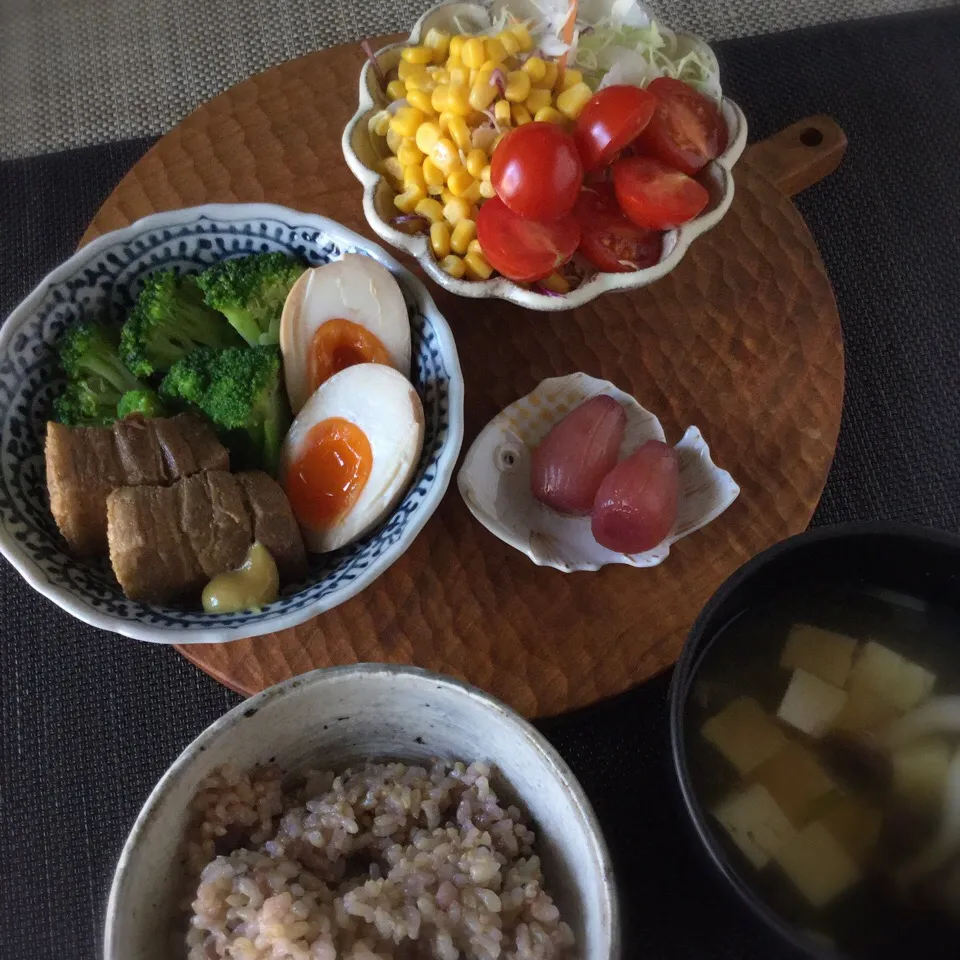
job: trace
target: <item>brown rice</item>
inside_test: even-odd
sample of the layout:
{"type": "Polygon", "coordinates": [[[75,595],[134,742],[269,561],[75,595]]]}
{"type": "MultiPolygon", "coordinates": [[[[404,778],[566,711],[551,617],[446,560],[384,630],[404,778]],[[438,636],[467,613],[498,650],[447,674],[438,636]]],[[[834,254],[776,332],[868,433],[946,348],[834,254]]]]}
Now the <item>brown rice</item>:
{"type": "Polygon", "coordinates": [[[459,960],[570,960],[574,936],[544,887],[539,858],[534,853],[535,838],[520,808],[501,804],[490,782],[493,772],[487,764],[437,763],[429,769],[400,763],[372,764],[338,774],[329,771],[309,774],[299,789],[284,792],[281,771],[271,766],[246,775],[230,768],[220,769],[203,783],[193,803],[193,819],[187,842],[187,865],[193,878],[187,946],[187,960],[459,960]]]}

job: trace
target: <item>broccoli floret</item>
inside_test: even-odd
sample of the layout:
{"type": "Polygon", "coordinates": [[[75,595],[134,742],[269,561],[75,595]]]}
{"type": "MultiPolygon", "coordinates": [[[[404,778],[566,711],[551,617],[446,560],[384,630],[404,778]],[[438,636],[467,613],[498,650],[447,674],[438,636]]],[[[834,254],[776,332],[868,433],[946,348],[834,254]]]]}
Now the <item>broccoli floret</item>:
{"type": "Polygon", "coordinates": [[[134,414],[139,414],[148,418],[162,417],[166,415],[166,411],[157,393],[150,389],[138,389],[129,391],[122,396],[117,406],[117,417],[121,419],[134,414]]]}
{"type": "Polygon", "coordinates": [[[262,253],[217,263],[199,275],[198,281],[207,305],[223,313],[240,335],[252,346],[277,344],[283,306],[291,288],[306,268],[293,258],[281,253],[262,253]]]}
{"type": "Polygon", "coordinates": [[[68,380],[66,391],[55,401],[55,411],[58,421],[68,425],[106,425],[117,419],[117,406],[122,396],[129,391],[143,389],[144,385],[128,370],[119,357],[116,337],[110,329],[100,323],[84,322],[71,328],[64,334],[59,347],[59,359],[68,380]]]}
{"type": "Polygon", "coordinates": [[[133,309],[122,330],[120,352],[125,362],[136,375],[144,378],[167,371],[174,363],[201,345],[221,349],[237,345],[241,342],[225,318],[205,304],[195,277],[177,275],[172,269],[153,274],[148,277],[133,309]]]}
{"type": "Polygon", "coordinates": [[[116,403],[112,402],[115,395],[109,387],[106,392],[100,391],[85,381],[69,382],[63,393],[53,401],[56,420],[68,426],[110,426],[117,418],[117,410],[116,403]]]}
{"type": "Polygon", "coordinates": [[[224,442],[243,467],[260,467],[276,475],[279,463],[280,447],[290,422],[290,413],[282,381],[280,350],[272,345],[216,351],[205,347],[195,350],[172,366],[160,386],[161,398],[195,407],[207,416],[218,429],[224,442]]]}

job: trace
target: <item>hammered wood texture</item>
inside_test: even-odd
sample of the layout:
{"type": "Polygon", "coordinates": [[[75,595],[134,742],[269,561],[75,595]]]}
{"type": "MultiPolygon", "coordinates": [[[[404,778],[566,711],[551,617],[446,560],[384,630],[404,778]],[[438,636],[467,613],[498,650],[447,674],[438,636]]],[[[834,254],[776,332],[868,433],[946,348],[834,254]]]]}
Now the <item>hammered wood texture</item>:
{"type": "MultiPolygon", "coordinates": [[[[791,202],[751,164],[749,151],[736,172],[737,198],[721,226],[697,241],[677,271],[643,291],[605,296],[572,313],[538,314],[502,302],[457,299],[434,287],[433,293],[456,335],[466,384],[465,450],[491,416],[546,377],[580,370],[611,380],[658,414],[674,443],[691,422],[702,429],[718,464],[730,470],[743,489],[740,499],[717,522],[676,544],[664,565],[647,571],[615,565],[594,573],[567,574],[537,566],[486,531],[468,512],[453,482],[440,508],[405,555],[363,594],[296,629],[228,644],[182,646],[180,652],[224,684],[246,694],[316,667],[362,661],[410,663],[457,676],[488,690],[528,716],[555,714],[614,694],[660,671],[676,659],[686,631],[711,593],[741,563],[772,543],[806,528],[825,482],[838,435],[843,387],[843,350],[836,304],[813,240],[791,202]]],[[[215,201],[266,201],[323,214],[373,238],[361,211],[361,190],[340,155],[340,134],[354,108],[361,52],[347,45],[286,63],[233,88],[197,110],[161,140],[126,176],[100,210],[82,242],[155,211],[215,201]]]]}

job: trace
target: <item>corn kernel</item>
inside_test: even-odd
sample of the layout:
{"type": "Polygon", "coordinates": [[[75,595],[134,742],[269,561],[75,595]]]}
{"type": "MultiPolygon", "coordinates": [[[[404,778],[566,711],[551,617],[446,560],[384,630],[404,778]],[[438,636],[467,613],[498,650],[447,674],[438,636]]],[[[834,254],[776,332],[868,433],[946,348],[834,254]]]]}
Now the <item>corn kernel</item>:
{"type": "Polygon", "coordinates": [[[498,64],[503,62],[507,56],[506,48],[499,38],[495,37],[487,37],[484,42],[486,58],[493,61],[498,64]]]}
{"type": "Polygon", "coordinates": [[[557,81],[559,70],[557,63],[553,61],[544,61],[544,74],[541,79],[532,81],[535,87],[541,87],[552,90],[557,81]]]}
{"type": "Polygon", "coordinates": [[[475,239],[468,244],[467,251],[469,253],[483,253],[482,248],[478,239],[475,239]]]}
{"type": "Polygon", "coordinates": [[[442,270],[455,279],[462,279],[465,273],[465,265],[463,260],[459,257],[452,255],[447,255],[441,260],[439,265],[442,270]]]}
{"type": "Polygon", "coordinates": [[[489,163],[482,168],[480,175],[480,180],[489,182],[491,179],[492,173],[490,164],[489,163]]]}
{"type": "Polygon", "coordinates": [[[487,110],[496,98],[498,91],[496,85],[490,82],[491,71],[481,70],[478,75],[470,90],[469,103],[472,108],[478,111],[487,110]]]}
{"type": "Polygon", "coordinates": [[[434,163],[447,177],[460,166],[459,152],[453,141],[447,138],[442,138],[435,143],[430,156],[434,163]]]}
{"type": "Polygon", "coordinates": [[[480,67],[486,59],[485,45],[482,38],[473,37],[464,41],[461,56],[464,64],[469,68],[475,69],[480,67]]]}
{"type": "Polygon", "coordinates": [[[516,38],[519,44],[519,47],[522,52],[526,52],[532,49],[533,43],[528,30],[524,23],[516,23],[511,26],[510,31],[516,38]]]}
{"type": "Polygon", "coordinates": [[[448,135],[458,149],[469,150],[471,146],[471,133],[466,121],[462,116],[455,116],[450,119],[448,126],[448,135]]]}
{"type": "Polygon", "coordinates": [[[571,119],[575,119],[594,94],[586,83],[580,82],[570,87],[559,94],[556,101],[558,110],[571,119]]]}
{"type": "Polygon", "coordinates": [[[563,71],[558,78],[556,88],[559,92],[569,89],[579,83],[583,82],[583,76],[582,72],[576,69],[568,68],[563,71]]]}
{"type": "Polygon", "coordinates": [[[530,92],[532,84],[530,74],[520,70],[510,71],[507,75],[504,95],[508,101],[517,103],[521,103],[526,99],[530,92]]]}
{"type": "Polygon", "coordinates": [[[445,206],[451,201],[456,199],[452,193],[445,187],[442,192],[441,197],[441,201],[445,206]]]}
{"type": "Polygon", "coordinates": [[[512,103],[511,113],[514,126],[520,126],[532,122],[532,117],[528,109],[521,103],[512,103]]]}
{"type": "Polygon", "coordinates": [[[476,182],[469,172],[462,169],[458,169],[451,173],[447,180],[448,189],[456,197],[462,197],[472,184],[476,182]]]}
{"type": "Polygon", "coordinates": [[[414,90],[408,91],[407,98],[409,104],[413,107],[420,110],[425,116],[431,116],[434,112],[432,105],[432,95],[422,90],[414,90]]]}
{"type": "Polygon", "coordinates": [[[465,84],[455,83],[450,83],[448,90],[446,109],[448,111],[465,117],[471,110],[470,97],[471,91],[465,84]]]}
{"type": "Polygon", "coordinates": [[[415,212],[430,221],[431,224],[443,221],[443,207],[441,203],[434,199],[427,197],[416,204],[415,212]]]}
{"type": "Polygon", "coordinates": [[[422,166],[417,163],[403,166],[403,185],[405,191],[415,187],[421,191],[421,198],[426,196],[426,184],[423,173],[422,166]]]}
{"type": "Polygon", "coordinates": [[[451,40],[450,35],[435,28],[431,28],[428,32],[424,40],[424,46],[428,48],[431,52],[434,60],[439,61],[443,60],[446,56],[450,46],[451,40]]]}
{"type": "Polygon", "coordinates": [[[428,183],[427,186],[427,192],[429,196],[440,198],[445,189],[444,185],[436,185],[428,183]]]}
{"type": "Polygon", "coordinates": [[[449,111],[444,111],[439,117],[437,122],[442,136],[448,135],[449,130],[449,123],[456,114],[449,111]]]}
{"type": "Polygon", "coordinates": [[[443,258],[450,254],[450,229],[448,223],[442,221],[432,223],[430,230],[430,239],[433,252],[437,258],[443,258]]]}
{"type": "Polygon", "coordinates": [[[496,148],[503,139],[506,134],[502,133],[495,136],[490,147],[490,151],[491,157],[496,149],[496,148]]]}
{"type": "Polygon", "coordinates": [[[479,74],[479,68],[470,68],[468,72],[468,77],[467,84],[470,88],[475,83],[479,74]]]}
{"type": "Polygon", "coordinates": [[[466,218],[462,218],[457,222],[451,234],[451,249],[456,253],[462,256],[467,252],[467,248],[469,243],[476,238],[476,224],[474,220],[466,218]]]}
{"type": "Polygon", "coordinates": [[[446,110],[449,91],[449,84],[438,84],[431,94],[431,107],[433,112],[440,114],[446,110]]]}
{"type": "Polygon", "coordinates": [[[540,281],[540,285],[548,290],[555,293],[562,294],[568,293],[570,289],[570,285],[567,279],[558,273],[554,273],[540,281]]]}
{"type": "Polygon", "coordinates": [[[424,64],[420,63],[412,63],[402,58],[397,67],[398,77],[401,81],[406,81],[415,76],[426,75],[426,68],[424,64]]]}
{"type": "Polygon", "coordinates": [[[381,110],[370,119],[368,126],[371,132],[379,136],[386,136],[389,129],[390,117],[389,113],[385,110],[381,110]]]}
{"type": "Polygon", "coordinates": [[[449,70],[442,68],[431,68],[430,74],[433,79],[438,85],[442,84],[446,85],[449,84],[449,70]]]}
{"type": "Polygon", "coordinates": [[[421,166],[424,159],[424,153],[417,146],[413,139],[405,139],[398,150],[397,155],[398,159],[404,167],[411,165],[421,166]]]}
{"type": "Polygon", "coordinates": [[[406,94],[406,87],[403,81],[396,78],[387,85],[387,95],[392,100],[397,100],[405,98],[406,94]]]}
{"type": "Polygon", "coordinates": [[[529,57],[522,66],[522,71],[528,74],[533,83],[542,80],[546,73],[546,64],[540,57],[529,57]]]}
{"type": "Polygon", "coordinates": [[[388,177],[398,185],[403,181],[403,166],[395,156],[391,156],[381,162],[381,169],[387,177],[388,177]]]}
{"type": "Polygon", "coordinates": [[[460,65],[448,68],[449,80],[450,85],[459,84],[469,89],[469,84],[470,70],[461,64],[460,65]]]}
{"type": "Polygon", "coordinates": [[[395,206],[404,214],[411,214],[419,202],[425,198],[425,191],[416,186],[411,186],[395,197],[394,202],[395,206]]]}
{"type": "Polygon", "coordinates": [[[411,91],[422,91],[426,93],[431,93],[436,84],[433,78],[425,72],[424,73],[411,76],[405,81],[408,92],[408,97],[411,91]]]}
{"type": "MultiPolygon", "coordinates": [[[[478,205],[482,197],[480,181],[473,179],[470,184],[461,196],[465,200],[473,206],[478,205]]],[[[473,216],[475,219],[475,212],[473,216]]]]}
{"type": "Polygon", "coordinates": [[[552,106],[546,106],[537,111],[533,119],[538,122],[544,122],[556,124],[563,124],[566,120],[565,116],[552,106]]]}
{"type": "Polygon", "coordinates": [[[535,116],[537,112],[545,107],[553,106],[552,96],[551,91],[541,88],[534,88],[530,92],[524,104],[531,115],[535,116]]]}
{"type": "Polygon", "coordinates": [[[494,106],[494,114],[497,122],[502,125],[509,125],[511,118],[511,104],[505,100],[498,100],[494,106]]]}
{"type": "Polygon", "coordinates": [[[404,61],[413,64],[428,64],[433,59],[433,55],[430,49],[424,46],[411,46],[403,48],[401,52],[401,56],[404,61]]]}
{"type": "Polygon", "coordinates": [[[476,148],[470,150],[467,154],[465,165],[468,172],[476,179],[480,179],[484,168],[487,164],[487,158],[485,152],[476,148]]]}
{"type": "Polygon", "coordinates": [[[441,131],[439,126],[436,122],[427,121],[420,125],[416,131],[415,142],[418,149],[425,155],[430,154],[437,141],[441,138],[441,131]]]}
{"type": "Polygon", "coordinates": [[[496,195],[496,191],[492,184],[489,180],[484,180],[480,182],[479,188],[481,197],[485,199],[491,199],[496,195]]]}
{"type": "Polygon", "coordinates": [[[390,129],[403,137],[414,137],[417,129],[426,118],[418,108],[408,106],[399,108],[391,120],[390,129]]]}
{"type": "Polygon", "coordinates": [[[454,35],[450,38],[448,50],[448,67],[449,65],[449,60],[461,58],[463,45],[466,38],[461,35],[454,35]]]}
{"type": "Polygon", "coordinates": [[[503,46],[506,52],[507,56],[515,56],[520,50],[520,45],[516,36],[509,31],[505,30],[496,37],[503,46]]]}
{"type": "Polygon", "coordinates": [[[486,280],[492,275],[493,269],[481,252],[472,252],[468,251],[464,257],[465,271],[468,278],[472,280],[486,280]]]}
{"type": "Polygon", "coordinates": [[[405,138],[395,131],[392,126],[388,128],[386,136],[386,143],[392,154],[396,154],[396,153],[405,138]]]}
{"type": "Polygon", "coordinates": [[[451,197],[444,205],[444,216],[446,220],[452,227],[456,227],[460,222],[468,217],[470,212],[470,205],[464,198],[451,197]]]}

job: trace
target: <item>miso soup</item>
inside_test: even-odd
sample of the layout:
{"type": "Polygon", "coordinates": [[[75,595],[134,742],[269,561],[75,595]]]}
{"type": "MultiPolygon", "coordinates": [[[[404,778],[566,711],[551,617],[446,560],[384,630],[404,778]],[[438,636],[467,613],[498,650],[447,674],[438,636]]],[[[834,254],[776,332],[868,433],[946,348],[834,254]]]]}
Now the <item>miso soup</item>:
{"type": "Polygon", "coordinates": [[[820,943],[858,957],[960,955],[960,616],[957,609],[875,586],[787,588],[730,621],[704,652],[695,668],[684,724],[690,779],[710,826],[740,877],[776,912],[820,943]]]}

